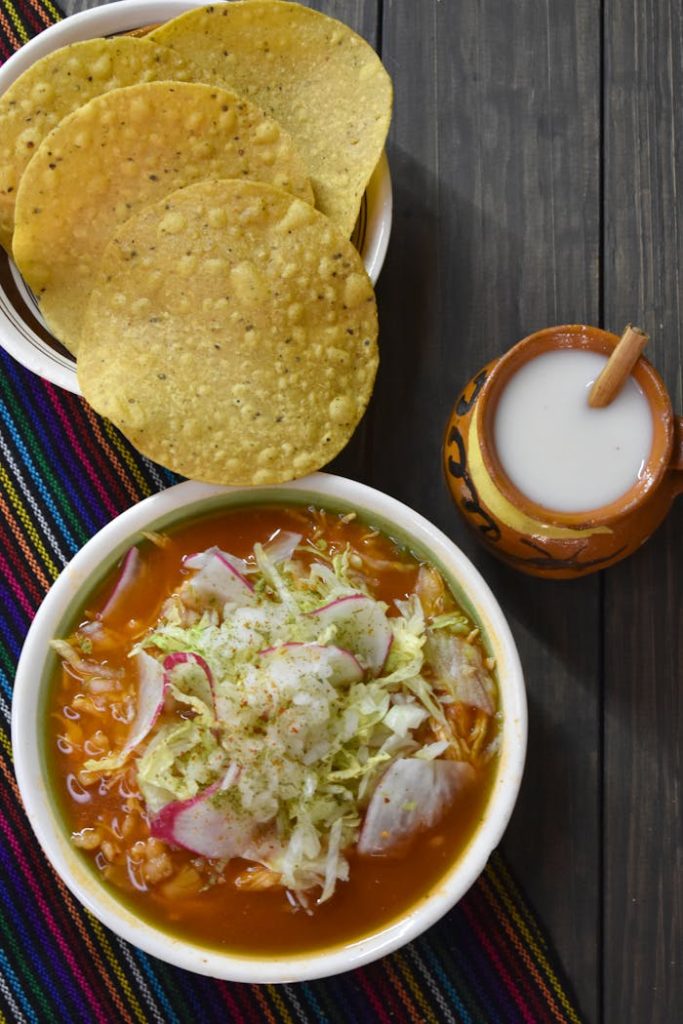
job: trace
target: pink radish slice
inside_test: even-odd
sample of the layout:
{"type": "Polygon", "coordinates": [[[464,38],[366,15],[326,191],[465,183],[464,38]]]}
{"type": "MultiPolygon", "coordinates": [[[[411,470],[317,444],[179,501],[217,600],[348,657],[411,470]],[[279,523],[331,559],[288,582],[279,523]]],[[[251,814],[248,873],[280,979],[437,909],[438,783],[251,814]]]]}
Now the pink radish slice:
{"type": "Polygon", "coordinates": [[[196,796],[184,801],[173,801],[165,806],[150,823],[150,831],[153,836],[200,855],[211,858],[229,858],[241,856],[251,843],[253,838],[254,826],[233,811],[226,800],[215,800],[223,787],[220,781],[215,783],[196,796]]]}
{"type": "Polygon", "coordinates": [[[277,563],[291,559],[292,555],[302,540],[302,534],[279,530],[275,534],[264,547],[264,552],[272,562],[277,563]]]}
{"type": "Polygon", "coordinates": [[[432,667],[437,678],[443,682],[456,701],[481,709],[492,715],[495,710],[493,702],[485,686],[485,682],[489,677],[483,665],[480,651],[460,637],[440,631],[434,631],[428,637],[424,650],[426,660],[432,667]]]}
{"type": "Polygon", "coordinates": [[[306,673],[318,671],[322,668],[330,669],[329,682],[334,686],[345,685],[362,680],[363,668],[353,654],[349,651],[333,645],[321,645],[290,642],[279,646],[266,649],[259,652],[260,657],[270,659],[277,664],[280,671],[291,676],[291,682],[295,683],[298,677],[306,673]]]}
{"type": "Polygon", "coordinates": [[[215,546],[204,551],[185,556],[183,563],[186,568],[193,569],[202,569],[213,555],[219,555],[239,572],[244,575],[247,571],[248,566],[245,560],[222,550],[215,546]]]}
{"type": "Polygon", "coordinates": [[[147,735],[155,723],[162,709],[167,686],[166,676],[162,664],[154,658],[144,652],[138,652],[135,656],[135,661],[138,672],[138,683],[136,715],[122,753],[127,755],[129,751],[136,747],[147,735]]]}
{"type": "Polygon", "coordinates": [[[187,589],[204,603],[223,605],[228,602],[241,606],[254,603],[253,585],[228,559],[219,549],[213,549],[206,554],[208,556],[203,566],[192,579],[185,584],[183,590],[187,589]]]}
{"type": "Polygon", "coordinates": [[[165,671],[165,681],[167,684],[171,681],[170,674],[177,665],[190,663],[198,665],[203,671],[205,675],[210,693],[210,702],[215,708],[215,686],[212,673],[207,663],[203,657],[194,652],[174,652],[166,656],[163,661],[163,668],[165,671]]]}
{"type": "Polygon", "coordinates": [[[385,614],[381,607],[373,600],[361,594],[353,594],[336,600],[310,613],[324,627],[334,624],[338,630],[336,637],[344,647],[348,647],[362,664],[374,675],[379,675],[385,663],[393,640],[393,635],[385,614]]]}
{"type": "Polygon", "coordinates": [[[437,823],[460,791],[475,779],[474,769],[464,762],[402,758],[394,762],[381,779],[370,801],[361,831],[357,852],[364,855],[402,855],[407,845],[421,832],[437,823]]]}
{"type": "Polygon", "coordinates": [[[120,612],[132,587],[136,583],[142,563],[141,557],[137,547],[133,547],[127,553],[123,561],[121,572],[113,590],[100,614],[103,619],[120,612]]]}

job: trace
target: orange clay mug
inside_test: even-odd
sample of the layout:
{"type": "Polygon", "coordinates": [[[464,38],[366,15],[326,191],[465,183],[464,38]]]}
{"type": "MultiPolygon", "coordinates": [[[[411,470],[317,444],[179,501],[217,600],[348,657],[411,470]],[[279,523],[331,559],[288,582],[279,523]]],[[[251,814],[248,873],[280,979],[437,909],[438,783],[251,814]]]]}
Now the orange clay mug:
{"type": "Polygon", "coordinates": [[[662,522],[675,496],[683,490],[683,418],[673,415],[670,398],[659,374],[641,355],[631,374],[647,399],[652,415],[652,447],[638,480],[614,502],[586,512],[560,512],[542,507],[520,492],[505,473],[493,444],[495,412],[503,390],[513,374],[534,357],[560,349],[586,350],[609,356],[619,340],[618,336],[594,327],[579,325],[549,327],[525,338],[498,359],[487,364],[466,386],[455,404],[445,431],[443,462],[448,487],[459,510],[491,552],[515,568],[532,575],[550,578],[575,578],[602,569],[633,553],[662,522]]]}

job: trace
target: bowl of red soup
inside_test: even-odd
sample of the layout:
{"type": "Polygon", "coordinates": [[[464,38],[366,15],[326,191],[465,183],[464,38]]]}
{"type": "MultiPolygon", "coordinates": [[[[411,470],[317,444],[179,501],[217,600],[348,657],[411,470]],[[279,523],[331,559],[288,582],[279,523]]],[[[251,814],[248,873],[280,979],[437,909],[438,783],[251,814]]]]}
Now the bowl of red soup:
{"type": "Polygon", "coordinates": [[[168,963],[213,976],[243,982],[289,982],[331,975],[366,963],[413,939],[441,917],[475,881],[504,831],[520,787],[526,744],[526,705],[520,662],[504,615],[478,572],[445,535],[408,507],[364,485],[319,473],[277,488],[234,489],[184,482],[131,508],[97,534],[62,572],[36,615],[19,662],[13,706],[13,742],[18,783],[35,834],[60,877],[86,907],[117,934],[168,963]]]}

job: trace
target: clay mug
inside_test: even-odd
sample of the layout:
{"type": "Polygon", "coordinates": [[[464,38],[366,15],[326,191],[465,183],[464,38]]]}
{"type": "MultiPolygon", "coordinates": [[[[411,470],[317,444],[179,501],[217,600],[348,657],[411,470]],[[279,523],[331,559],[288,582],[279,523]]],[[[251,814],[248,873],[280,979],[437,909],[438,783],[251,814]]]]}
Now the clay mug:
{"type": "Polygon", "coordinates": [[[550,578],[576,578],[604,568],[631,554],[648,538],[664,518],[675,496],[683,491],[683,418],[673,415],[671,401],[660,375],[644,357],[639,358],[631,374],[649,402],[652,415],[653,437],[650,455],[637,482],[617,500],[586,512],[558,512],[535,503],[515,488],[503,469],[495,451],[493,426],[498,400],[509,379],[526,362],[542,354],[562,348],[589,350],[609,356],[620,338],[616,335],[588,325],[565,325],[543,329],[523,339],[500,358],[489,363],[470,380],[455,403],[446,428],[443,449],[443,463],[447,484],[459,511],[490,551],[513,567],[532,575],[550,578]]]}

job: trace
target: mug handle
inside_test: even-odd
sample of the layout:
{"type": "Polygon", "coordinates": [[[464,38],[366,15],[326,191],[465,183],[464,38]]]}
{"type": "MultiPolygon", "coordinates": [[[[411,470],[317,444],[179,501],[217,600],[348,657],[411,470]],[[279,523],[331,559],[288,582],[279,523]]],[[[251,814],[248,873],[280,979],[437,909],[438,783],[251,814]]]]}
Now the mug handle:
{"type": "Polygon", "coordinates": [[[674,440],[672,457],[670,465],[672,472],[672,478],[674,494],[683,493],[683,417],[679,416],[674,416],[674,440]]]}

